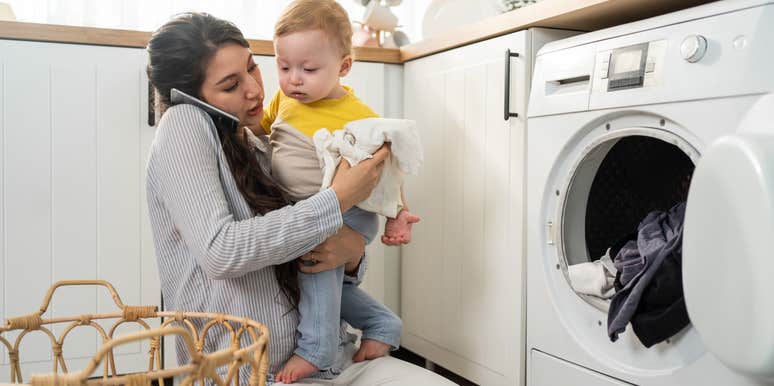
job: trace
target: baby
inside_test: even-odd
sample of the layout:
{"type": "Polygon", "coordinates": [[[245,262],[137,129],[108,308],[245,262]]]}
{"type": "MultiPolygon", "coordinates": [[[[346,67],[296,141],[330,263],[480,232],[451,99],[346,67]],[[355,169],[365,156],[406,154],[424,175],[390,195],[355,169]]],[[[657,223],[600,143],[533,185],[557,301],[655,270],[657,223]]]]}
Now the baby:
{"type": "MultiPolygon", "coordinates": [[[[317,129],[325,128],[332,132],[343,128],[348,122],[378,116],[372,109],[355,96],[352,89],[340,83],[340,77],[347,75],[353,64],[351,43],[352,29],[346,12],[335,0],[296,0],[288,6],[275,26],[274,41],[280,88],[266,109],[262,124],[272,145],[272,175],[293,200],[304,199],[320,190],[322,173],[312,138],[317,129]]],[[[352,359],[356,362],[383,356],[400,345],[401,321],[394,313],[344,278],[344,267],[315,274],[299,274],[301,297],[299,307],[298,345],[293,356],[275,376],[278,382],[291,383],[333,366],[339,342],[339,326],[342,318],[354,327],[363,331],[360,349],[352,359]]],[[[388,245],[399,245],[410,242],[412,225],[421,219],[409,212],[401,189],[402,207],[394,218],[388,218],[380,241],[388,245]]],[[[368,244],[378,233],[378,218],[376,214],[354,207],[343,214],[345,224],[363,235],[368,244]]]]}

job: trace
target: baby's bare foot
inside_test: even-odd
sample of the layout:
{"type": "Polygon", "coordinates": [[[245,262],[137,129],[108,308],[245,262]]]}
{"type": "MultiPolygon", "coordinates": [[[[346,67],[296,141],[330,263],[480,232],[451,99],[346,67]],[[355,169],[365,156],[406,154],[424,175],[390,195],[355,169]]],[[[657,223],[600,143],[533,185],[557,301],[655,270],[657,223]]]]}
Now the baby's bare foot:
{"type": "Polygon", "coordinates": [[[353,362],[360,362],[385,356],[389,351],[391,347],[387,344],[379,341],[368,339],[362,339],[359,349],[353,357],[353,362]]]}
{"type": "Polygon", "coordinates": [[[287,384],[294,383],[298,380],[310,376],[320,370],[315,366],[297,355],[293,355],[286,363],[282,369],[275,375],[275,381],[285,383],[287,384]]]}
{"type": "Polygon", "coordinates": [[[419,222],[420,218],[404,209],[399,212],[396,218],[388,218],[386,222],[384,234],[381,239],[382,242],[387,245],[395,245],[406,244],[411,241],[411,230],[412,224],[419,222]]]}

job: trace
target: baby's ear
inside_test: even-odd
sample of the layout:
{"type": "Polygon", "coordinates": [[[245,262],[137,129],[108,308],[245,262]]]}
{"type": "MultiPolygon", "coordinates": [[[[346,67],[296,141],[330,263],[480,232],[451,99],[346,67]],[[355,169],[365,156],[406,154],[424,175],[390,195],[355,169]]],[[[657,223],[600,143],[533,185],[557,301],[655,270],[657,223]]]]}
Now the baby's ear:
{"type": "Polygon", "coordinates": [[[339,77],[343,77],[347,75],[350,71],[352,67],[353,61],[352,55],[349,54],[345,56],[342,59],[340,66],[339,77]]]}

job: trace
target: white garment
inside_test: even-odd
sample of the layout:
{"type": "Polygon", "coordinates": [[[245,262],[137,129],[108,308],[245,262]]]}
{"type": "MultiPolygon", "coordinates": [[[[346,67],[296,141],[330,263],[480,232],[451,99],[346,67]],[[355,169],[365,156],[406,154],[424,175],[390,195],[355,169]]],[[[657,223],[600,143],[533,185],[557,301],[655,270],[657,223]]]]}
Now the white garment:
{"type": "Polygon", "coordinates": [[[568,273],[571,285],[575,292],[582,294],[590,295],[605,299],[612,298],[615,293],[614,282],[617,271],[610,257],[610,249],[608,249],[605,255],[596,261],[572,265],[568,267],[568,273]]]}
{"type": "Polygon", "coordinates": [[[342,129],[331,133],[325,128],[314,132],[313,139],[323,173],[321,192],[330,186],[337,166],[343,157],[353,166],[365,159],[372,158],[372,154],[386,142],[391,142],[391,155],[386,161],[378,184],[369,198],[356,205],[361,209],[394,218],[402,207],[400,188],[405,174],[416,175],[423,161],[422,147],[414,121],[401,119],[367,118],[347,123],[342,129]]]}
{"type": "MultiPolygon", "coordinates": [[[[288,385],[341,386],[370,386],[381,385],[404,386],[454,386],[454,383],[428,370],[404,361],[390,357],[382,357],[377,359],[351,364],[346,367],[337,378],[328,380],[307,378],[288,385]]],[[[354,345],[344,345],[345,357],[351,358],[355,351],[354,345]]],[[[273,385],[287,385],[282,383],[276,383],[273,385]]]]}

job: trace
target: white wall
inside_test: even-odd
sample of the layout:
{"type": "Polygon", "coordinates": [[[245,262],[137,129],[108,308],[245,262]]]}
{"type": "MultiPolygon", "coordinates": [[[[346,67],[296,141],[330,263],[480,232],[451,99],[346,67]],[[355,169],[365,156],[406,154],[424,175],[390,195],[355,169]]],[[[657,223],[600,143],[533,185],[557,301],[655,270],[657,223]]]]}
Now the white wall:
{"type": "MultiPolygon", "coordinates": [[[[246,37],[254,39],[271,39],[274,23],[281,12],[291,0],[57,0],[3,0],[10,4],[18,20],[27,22],[152,31],[159,27],[173,15],[185,11],[204,11],[233,22],[242,30],[246,37]]],[[[421,27],[423,15],[432,0],[404,0],[400,5],[392,9],[397,16],[402,30],[408,34],[412,41],[421,39],[421,27]]],[[[354,0],[339,0],[343,7],[348,11],[351,21],[361,21],[365,8],[354,0]]]]}

